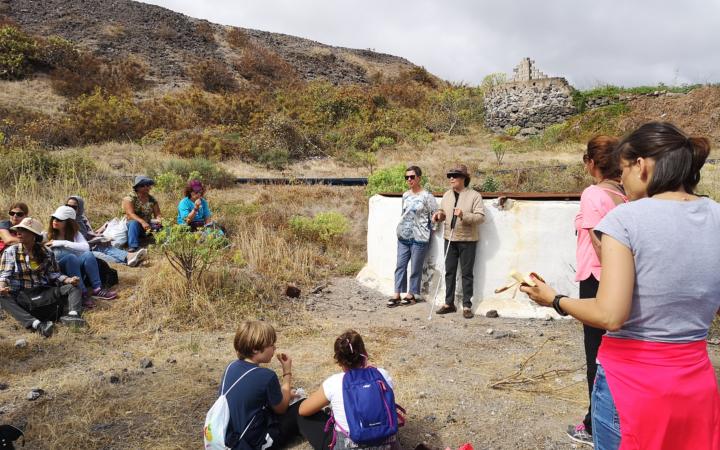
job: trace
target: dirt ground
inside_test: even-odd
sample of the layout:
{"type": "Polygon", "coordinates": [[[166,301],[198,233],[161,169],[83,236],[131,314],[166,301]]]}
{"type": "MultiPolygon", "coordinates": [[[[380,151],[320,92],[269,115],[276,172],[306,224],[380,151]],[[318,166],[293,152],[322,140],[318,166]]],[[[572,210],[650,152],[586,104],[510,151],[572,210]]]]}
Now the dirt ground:
{"type": "MultiPolygon", "coordinates": [[[[586,405],[581,326],[573,320],[551,321],[477,317],[468,321],[457,314],[428,318],[428,302],[387,310],[383,295],[364,287],[351,278],[336,278],[305,294],[287,308],[287,325],[279,327],[278,348],[292,356],[295,385],[312,392],[326,377],[338,370],[331,359],[334,337],[349,327],[364,335],[372,363],[388,369],[395,380],[397,401],[408,410],[408,424],[399,432],[403,449],[412,449],[423,441],[433,448],[455,448],[468,441],[477,449],[562,449],[577,448],[563,433],[566,426],[581,419],[586,405]],[[557,369],[536,383],[522,383],[512,390],[491,389],[490,385],[517,372],[524,361],[537,352],[521,373],[529,379],[557,369]]],[[[232,360],[232,323],[219,332],[175,331],[123,319],[136,301],[130,287],[121,291],[122,298],[113,302],[101,302],[99,308],[86,315],[91,328],[76,333],[61,327],[50,340],[21,331],[13,319],[6,316],[0,323],[0,422],[25,426],[28,448],[33,449],[179,449],[200,448],[203,416],[215,398],[223,367],[232,360]],[[25,397],[34,386],[45,390],[42,396],[32,402],[25,397]],[[27,347],[15,347],[16,339],[26,339],[27,347]],[[153,362],[151,367],[141,368],[144,357],[153,362]]],[[[720,364],[720,350],[710,345],[712,361],[720,364]]],[[[292,448],[307,449],[307,444],[297,441],[292,448]]]]}

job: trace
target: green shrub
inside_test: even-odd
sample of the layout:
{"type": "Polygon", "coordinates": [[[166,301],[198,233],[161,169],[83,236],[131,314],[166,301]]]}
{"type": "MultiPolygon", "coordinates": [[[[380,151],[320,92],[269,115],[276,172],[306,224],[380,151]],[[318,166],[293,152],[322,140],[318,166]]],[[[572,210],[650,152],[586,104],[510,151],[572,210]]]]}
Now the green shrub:
{"type": "Polygon", "coordinates": [[[0,183],[5,186],[15,186],[26,180],[33,180],[45,183],[50,183],[59,179],[68,180],[75,180],[79,185],[86,184],[91,180],[97,178],[97,168],[93,160],[80,153],[70,153],[62,155],[52,154],[46,150],[34,148],[8,148],[0,147],[0,183]]]}
{"type": "Polygon", "coordinates": [[[479,186],[480,191],[485,192],[496,192],[500,191],[501,187],[499,180],[496,180],[493,176],[489,175],[484,179],[483,183],[479,186]]]}
{"type": "MultiPolygon", "coordinates": [[[[407,191],[407,184],[404,178],[406,166],[401,165],[397,165],[391,167],[380,169],[376,171],[368,177],[368,184],[366,188],[366,194],[368,197],[380,193],[395,193],[407,191]]],[[[421,184],[427,189],[432,190],[432,187],[428,185],[427,179],[424,174],[420,179],[421,184]]]]}
{"type": "Polygon", "coordinates": [[[156,243],[155,247],[165,256],[173,269],[186,278],[186,289],[189,291],[199,284],[192,282],[198,279],[210,266],[222,256],[229,243],[225,237],[217,233],[190,232],[189,226],[166,223],[163,228],[155,236],[156,243]]]}
{"type": "Polygon", "coordinates": [[[319,213],[312,218],[297,215],[290,218],[289,223],[290,228],[297,237],[301,239],[308,239],[325,243],[341,236],[349,230],[349,220],[339,212],[331,211],[319,213]]]}
{"type": "Polygon", "coordinates": [[[177,192],[181,191],[185,184],[185,180],[181,176],[174,172],[170,171],[155,175],[154,178],[156,185],[157,189],[162,192],[177,192]]]}
{"type": "Polygon", "coordinates": [[[491,143],[491,148],[496,158],[498,165],[502,164],[505,154],[507,150],[506,144],[498,140],[493,140],[491,143]]]}
{"type": "Polygon", "coordinates": [[[13,26],[6,25],[0,27],[0,79],[13,80],[21,79],[28,75],[31,70],[32,63],[37,54],[37,45],[34,39],[13,26]]]}
{"type": "Polygon", "coordinates": [[[217,188],[222,188],[234,185],[235,177],[226,170],[214,162],[199,158],[193,159],[175,159],[158,164],[147,168],[146,171],[151,177],[155,179],[165,173],[172,173],[177,175],[184,180],[197,179],[210,186],[217,188]]]}

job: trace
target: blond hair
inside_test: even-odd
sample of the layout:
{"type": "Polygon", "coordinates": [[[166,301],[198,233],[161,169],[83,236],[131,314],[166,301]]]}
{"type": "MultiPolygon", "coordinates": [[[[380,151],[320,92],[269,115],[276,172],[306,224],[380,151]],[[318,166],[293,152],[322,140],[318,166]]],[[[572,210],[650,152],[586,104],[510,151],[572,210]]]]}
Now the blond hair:
{"type": "Polygon", "coordinates": [[[239,359],[251,358],[256,351],[261,351],[269,346],[273,345],[276,341],[276,333],[274,328],[270,324],[260,321],[242,321],[239,326],[234,337],[234,347],[237,353],[239,359]]]}

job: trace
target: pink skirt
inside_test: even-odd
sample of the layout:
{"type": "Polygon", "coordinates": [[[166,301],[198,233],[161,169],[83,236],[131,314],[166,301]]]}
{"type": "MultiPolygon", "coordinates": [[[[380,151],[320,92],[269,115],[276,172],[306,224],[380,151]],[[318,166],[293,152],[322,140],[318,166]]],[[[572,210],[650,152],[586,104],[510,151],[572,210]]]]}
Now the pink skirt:
{"type": "Polygon", "coordinates": [[[606,373],[607,380],[620,420],[621,450],[649,449],[686,450],[720,449],[720,399],[715,373],[708,357],[706,341],[678,344],[652,342],[604,336],[597,356],[606,373]]]}

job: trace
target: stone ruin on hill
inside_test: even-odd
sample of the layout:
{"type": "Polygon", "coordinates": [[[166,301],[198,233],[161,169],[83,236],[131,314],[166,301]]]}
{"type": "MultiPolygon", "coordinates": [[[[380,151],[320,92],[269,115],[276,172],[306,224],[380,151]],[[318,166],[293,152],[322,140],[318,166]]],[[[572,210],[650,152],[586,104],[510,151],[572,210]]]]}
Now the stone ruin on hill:
{"type": "Polygon", "coordinates": [[[519,136],[528,136],[538,134],[546,127],[562,122],[577,112],[572,100],[572,88],[563,77],[548,77],[534,66],[535,62],[529,58],[524,58],[514,70],[514,75],[510,81],[498,85],[486,94],[484,103],[485,109],[485,123],[488,128],[496,132],[505,132],[513,127],[519,127],[519,136]]]}

